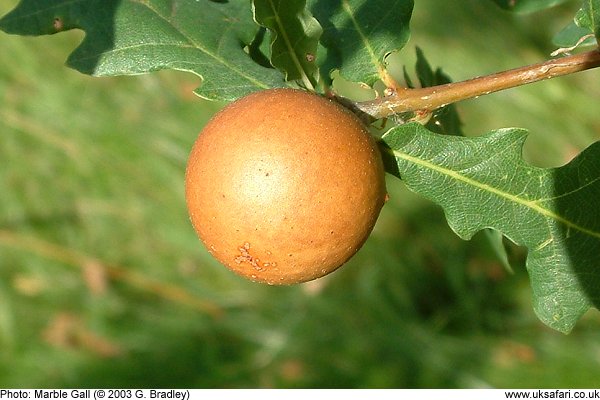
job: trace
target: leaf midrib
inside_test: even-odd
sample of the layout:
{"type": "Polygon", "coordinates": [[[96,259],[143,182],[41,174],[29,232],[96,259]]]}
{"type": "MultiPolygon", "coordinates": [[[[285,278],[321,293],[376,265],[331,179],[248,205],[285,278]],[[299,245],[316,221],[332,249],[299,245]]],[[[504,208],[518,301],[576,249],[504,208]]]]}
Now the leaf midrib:
{"type": "Polygon", "coordinates": [[[594,8],[594,4],[593,0],[588,0],[588,3],[590,11],[591,28],[595,36],[597,34],[598,28],[598,27],[595,20],[596,14],[594,8]]]}
{"type": "Polygon", "coordinates": [[[371,59],[371,61],[378,71],[382,71],[382,67],[379,62],[378,58],[367,37],[364,33],[359,22],[355,19],[353,10],[351,6],[347,0],[342,0],[342,6],[344,10],[348,16],[356,32],[360,38],[364,45],[371,59]]]}
{"type": "Polygon", "coordinates": [[[303,82],[309,89],[313,89],[312,83],[308,77],[305,72],[302,64],[300,60],[288,35],[284,25],[279,16],[279,12],[274,3],[273,0],[269,0],[269,4],[272,10],[275,21],[279,29],[278,30],[281,34],[282,38],[296,68],[300,75],[303,82]]]}
{"type": "MultiPolygon", "coordinates": [[[[237,69],[225,59],[210,51],[198,43],[179,29],[166,18],[153,8],[148,3],[137,0],[131,0],[132,2],[137,3],[146,7],[153,13],[168,24],[192,46],[189,46],[198,50],[217,61],[243,78],[260,88],[267,89],[269,85],[255,79],[253,77],[246,74],[241,70],[237,69]]],[[[115,52],[134,47],[135,46],[130,46],[130,47],[115,49],[105,53],[115,52]]],[[[161,46],[167,44],[160,44],[145,43],[145,44],[136,46],[151,45],[161,46]]],[[[189,71],[192,72],[199,74],[194,71],[189,71]]]]}
{"type": "Polygon", "coordinates": [[[389,149],[395,157],[434,171],[466,184],[474,187],[528,208],[546,217],[561,223],[568,227],[576,230],[593,237],[600,239],[600,233],[586,228],[554,212],[543,207],[539,204],[539,200],[527,200],[510,193],[463,175],[455,171],[430,162],[410,155],[397,150],[389,149]]]}

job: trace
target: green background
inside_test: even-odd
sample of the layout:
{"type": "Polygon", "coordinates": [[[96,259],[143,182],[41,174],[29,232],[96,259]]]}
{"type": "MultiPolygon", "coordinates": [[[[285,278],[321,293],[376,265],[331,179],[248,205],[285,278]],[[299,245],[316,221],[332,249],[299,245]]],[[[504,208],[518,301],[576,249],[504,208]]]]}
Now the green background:
{"type": "MultiPolygon", "coordinates": [[[[63,61],[84,35],[75,31],[34,39],[0,34],[0,387],[594,387],[600,383],[600,313],[592,309],[569,336],[545,328],[533,314],[528,280],[524,268],[525,250],[508,244],[514,274],[506,271],[482,235],[464,243],[450,231],[439,208],[406,191],[395,177],[387,180],[391,196],[368,243],[345,267],[323,279],[293,287],[272,287],[246,282],[212,260],[199,242],[188,221],[182,190],[186,155],[202,126],[221,105],[196,98],[191,92],[200,82],[195,76],[170,71],[135,77],[92,78],[63,67],[63,61]]],[[[411,41],[392,63],[397,74],[404,63],[412,70],[415,46],[421,46],[433,67],[441,66],[455,81],[544,60],[553,49],[549,39],[567,23],[580,4],[576,1],[543,13],[518,17],[501,11],[490,1],[466,0],[447,2],[420,0],[415,3],[411,41]]],[[[525,148],[527,160],[541,166],[559,166],[600,137],[597,98],[600,88],[597,71],[590,71],[459,103],[468,136],[515,125],[532,131],[525,148]]],[[[1,15],[14,6],[15,1],[0,0],[1,15]]]]}

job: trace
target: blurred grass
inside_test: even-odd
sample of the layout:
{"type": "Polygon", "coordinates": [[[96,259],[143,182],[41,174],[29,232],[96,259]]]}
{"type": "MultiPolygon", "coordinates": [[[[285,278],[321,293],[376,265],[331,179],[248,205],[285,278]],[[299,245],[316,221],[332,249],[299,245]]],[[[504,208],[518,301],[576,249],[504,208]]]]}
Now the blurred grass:
{"type": "MultiPolygon", "coordinates": [[[[389,179],[391,197],[368,243],[348,265],[324,279],[294,287],[268,287],[243,281],[209,258],[188,223],[183,197],[183,174],[188,151],[202,125],[220,107],[194,97],[190,91],[199,83],[195,76],[166,72],[136,77],[90,78],[63,67],[62,62],[83,36],[77,31],[49,37],[31,38],[0,36],[0,253],[0,387],[594,387],[600,365],[599,312],[589,312],[568,337],[543,327],[532,313],[523,249],[509,247],[515,274],[507,274],[481,235],[464,243],[449,230],[439,209],[403,189],[400,182],[389,179]]],[[[412,68],[415,44],[421,47],[434,67],[440,66],[456,80],[540,61],[552,50],[549,38],[574,14],[578,1],[542,14],[519,17],[499,12],[490,1],[465,0],[461,2],[416,1],[411,42],[397,59],[412,68]]],[[[531,130],[526,157],[539,165],[560,165],[600,136],[596,99],[600,86],[594,71],[520,88],[458,105],[469,135],[505,126],[521,126],[531,130]]],[[[16,2],[0,0],[0,14],[10,9],[16,2]]]]}

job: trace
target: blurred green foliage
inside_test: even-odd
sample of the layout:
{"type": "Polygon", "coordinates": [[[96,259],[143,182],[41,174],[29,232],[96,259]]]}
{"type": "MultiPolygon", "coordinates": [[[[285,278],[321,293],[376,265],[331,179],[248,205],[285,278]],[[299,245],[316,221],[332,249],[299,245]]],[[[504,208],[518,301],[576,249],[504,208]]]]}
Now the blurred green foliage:
{"type": "MultiPolygon", "coordinates": [[[[200,128],[221,105],[206,102],[191,94],[199,81],[189,74],[164,72],[136,77],[90,78],[63,67],[63,61],[83,34],[70,32],[50,37],[28,38],[3,35],[0,39],[0,371],[1,387],[586,387],[595,386],[600,365],[599,312],[589,312],[568,337],[543,326],[532,313],[523,249],[508,245],[514,275],[507,272],[482,235],[464,243],[448,229],[441,210],[403,189],[401,182],[389,178],[390,198],[368,243],[346,266],[324,279],[293,287],[270,287],[244,281],[213,261],[202,247],[188,221],[183,196],[183,178],[187,154],[200,128]]],[[[455,81],[546,59],[551,50],[550,39],[580,6],[577,0],[541,14],[518,16],[499,11],[491,1],[463,0],[459,2],[416,1],[410,45],[394,59],[395,68],[414,65],[414,45],[423,49],[433,67],[441,66],[455,81]]],[[[597,116],[598,71],[531,85],[460,104],[458,108],[470,136],[503,126],[520,126],[531,130],[526,157],[540,166],[561,165],[600,136],[600,121],[597,116]]],[[[15,2],[0,0],[0,14],[9,10],[15,2]]]]}

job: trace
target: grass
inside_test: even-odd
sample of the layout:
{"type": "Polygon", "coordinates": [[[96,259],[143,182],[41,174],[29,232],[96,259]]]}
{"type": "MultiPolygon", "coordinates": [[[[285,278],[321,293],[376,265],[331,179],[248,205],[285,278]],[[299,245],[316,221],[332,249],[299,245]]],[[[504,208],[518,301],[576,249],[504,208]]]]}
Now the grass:
{"type": "MultiPolygon", "coordinates": [[[[523,249],[509,247],[514,274],[505,271],[482,235],[464,243],[449,230],[439,209],[405,190],[399,181],[389,178],[391,198],[367,244],[347,266],[324,279],[294,287],[268,287],[243,281],[212,260],[201,246],[188,221],[183,198],[183,176],[187,154],[200,128],[221,105],[204,102],[190,93],[199,82],[194,76],[165,72],[136,77],[90,78],[63,67],[63,60],[82,38],[82,33],[70,32],[50,37],[28,38],[1,35],[0,101],[0,387],[564,387],[595,387],[600,363],[599,312],[590,311],[568,337],[544,327],[532,313],[523,249]]],[[[412,66],[414,44],[422,47],[434,67],[439,65],[456,80],[542,60],[550,52],[549,37],[577,9],[574,3],[540,15],[519,17],[497,12],[492,2],[465,1],[465,7],[424,0],[416,3],[411,42],[398,61],[412,66]]],[[[531,129],[525,156],[538,165],[560,165],[600,136],[595,99],[600,87],[592,72],[541,83],[459,105],[469,135],[509,125],[531,129]]],[[[1,0],[0,12],[8,11],[14,2],[1,0]]]]}

